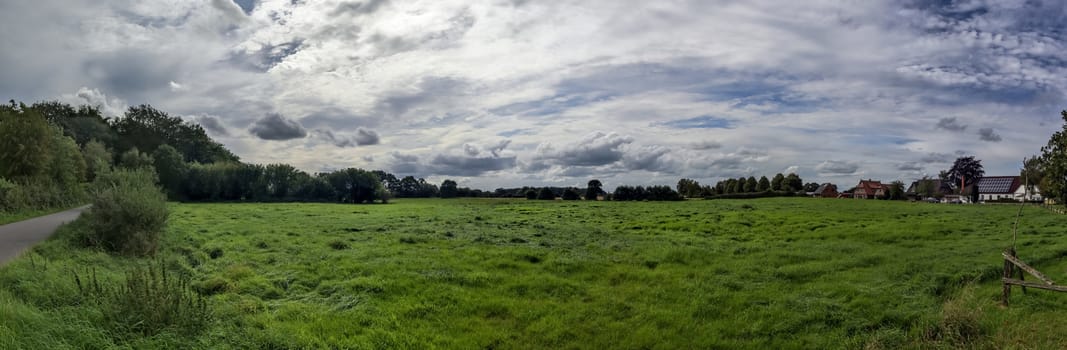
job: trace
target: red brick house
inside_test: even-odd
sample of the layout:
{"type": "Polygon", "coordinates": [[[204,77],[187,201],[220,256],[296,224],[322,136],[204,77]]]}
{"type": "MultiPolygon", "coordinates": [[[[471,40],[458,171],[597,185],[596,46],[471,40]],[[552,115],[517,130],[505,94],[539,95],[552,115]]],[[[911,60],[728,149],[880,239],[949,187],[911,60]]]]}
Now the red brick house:
{"type": "Polygon", "coordinates": [[[838,194],[836,185],[829,183],[823,183],[814,191],[809,194],[813,197],[822,198],[836,198],[840,195],[838,194]]]}
{"type": "Polygon", "coordinates": [[[861,180],[854,190],[853,194],[853,198],[858,199],[876,199],[884,196],[888,191],[888,186],[879,181],[869,180],[861,180]]]}

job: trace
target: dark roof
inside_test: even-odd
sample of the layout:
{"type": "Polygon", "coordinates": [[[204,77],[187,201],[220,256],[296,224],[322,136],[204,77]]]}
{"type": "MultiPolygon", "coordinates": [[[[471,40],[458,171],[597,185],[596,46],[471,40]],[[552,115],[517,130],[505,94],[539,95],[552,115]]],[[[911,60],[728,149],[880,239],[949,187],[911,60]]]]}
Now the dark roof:
{"type": "Polygon", "coordinates": [[[813,192],[818,193],[823,193],[828,187],[833,188],[834,191],[836,191],[836,186],[830,183],[825,183],[821,185],[813,192]]]}
{"type": "Polygon", "coordinates": [[[1020,185],[1019,176],[987,176],[980,179],[978,183],[978,187],[979,193],[986,194],[1007,194],[1014,193],[1020,185]]]}

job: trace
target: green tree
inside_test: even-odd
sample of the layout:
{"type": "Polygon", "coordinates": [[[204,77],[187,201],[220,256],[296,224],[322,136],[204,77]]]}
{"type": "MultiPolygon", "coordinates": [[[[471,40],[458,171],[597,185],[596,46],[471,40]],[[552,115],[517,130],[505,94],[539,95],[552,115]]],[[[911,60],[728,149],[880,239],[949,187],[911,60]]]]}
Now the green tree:
{"type": "Polygon", "coordinates": [[[758,186],[758,182],[754,177],[750,176],[749,178],[745,180],[744,187],[744,192],[748,193],[752,193],[757,191],[758,186]]]}
{"type": "Polygon", "coordinates": [[[905,194],[904,183],[898,180],[893,182],[889,186],[888,195],[890,200],[901,200],[905,199],[905,194]]]}
{"type": "Polygon", "coordinates": [[[542,200],[555,200],[556,196],[554,192],[551,189],[547,188],[541,188],[539,192],[538,191],[537,199],[542,200]]]}
{"type": "Polygon", "coordinates": [[[533,200],[537,199],[538,194],[536,190],[530,189],[531,190],[527,190],[524,195],[527,200],[533,200]]]}
{"type": "Polygon", "coordinates": [[[54,138],[51,136],[53,131],[45,119],[35,111],[12,105],[4,106],[0,111],[0,178],[5,178],[17,181],[22,181],[42,176],[52,162],[54,138]]]}
{"type": "Polygon", "coordinates": [[[757,189],[758,192],[763,192],[767,191],[771,189],[771,184],[767,177],[765,176],[760,176],[762,177],[758,180],[757,189]]]}
{"type": "Polygon", "coordinates": [[[1035,188],[1040,189],[1040,185],[1044,180],[1044,166],[1040,157],[1035,156],[1030,158],[1024,158],[1022,170],[1020,168],[1020,177],[1026,191],[1026,200],[1029,200],[1035,194],[1035,188]]]}
{"type": "Polygon", "coordinates": [[[457,196],[458,190],[458,184],[454,181],[450,179],[445,179],[440,186],[439,192],[441,198],[453,198],[457,196]]]}
{"type": "Polygon", "coordinates": [[[579,200],[580,198],[578,191],[572,188],[569,188],[565,189],[561,197],[564,200],[579,200]]]}
{"type": "Polygon", "coordinates": [[[976,160],[972,155],[967,157],[961,157],[956,159],[953,165],[946,174],[948,178],[952,180],[954,184],[962,184],[963,188],[976,183],[985,173],[980,160],[976,160]]]}
{"type": "Polygon", "coordinates": [[[52,139],[51,162],[49,165],[49,175],[52,180],[65,194],[78,198],[82,198],[83,194],[81,183],[85,179],[86,165],[83,157],[77,145],[73,139],[63,135],[61,131],[57,128],[53,128],[50,136],[52,139]]]}
{"type": "Polygon", "coordinates": [[[771,181],[771,189],[774,191],[781,191],[786,190],[783,188],[783,184],[785,181],[785,177],[783,174],[779,173],[775,175],[771,181]]]}
{"type": "Polygon", "coordinates": [[[200,125],[184,122],[180,118],[173,116],[147,105],[142,105],[128,108],[124,117],[113,120],[111,125],[119,138],[117,150],[123,151],[135,148],[151,153],[162,144],[169,144],[178,150],[187,161],[203,163],[226,162],[235,162],[239,159],[220,144],[210,138],[200,125]]]}
{"type": "Polygon", "coordinates": [[[91,182],[100,174],[110,170],[113,157],[111,151],[107,149],[103,143],[95,140],[91,140],[82,147],[82,155],[87,168],[87,174],[86,179],[91,182]]]}
{"type": "Polygon", "coordinates": [[[119,165],[125,168],[130,169],[148,168],[154,166],[154,162],[150,155],[141,152],[136,148],[132,148],[122,154],[119,161],[119,165]]]}
{"type": "Polygon", "coordinates": [[[1050,197],[1055,198],[1060,202],[1067,206],[1067,111],[1062,111],[1061,116],[1065,123],[1061,129],[1052,135],[1046,146],[1042,147],[1041,165],[1043,165],[1044,175],[1043,182],[1045,188],[1042,188],[1050,197]]]}
{"type": "Polygon", "coordinates": [[[591,179],[587,184],[585,195],[585,200],[597,200],[600,195],[605,193],[601,186],[603,186],[600,180],[596,179],[591,179]]]}
{"type": "Polygon", "coordinates": [[[188,166],[183,159],[182,155],[174,148],[165,144],[158,147],[153,154],[151,158],[161,186],[170,199],[179,199],[181,191],[181,186],[188,170],[188,166]]]}
{"type": "Polygon", "coordinates": [[[791,173],[787,175],[783,181],[782,188],[783,191],[795,192],[799,191],[803,189],[803,181],[796,173],[791,173]]]}

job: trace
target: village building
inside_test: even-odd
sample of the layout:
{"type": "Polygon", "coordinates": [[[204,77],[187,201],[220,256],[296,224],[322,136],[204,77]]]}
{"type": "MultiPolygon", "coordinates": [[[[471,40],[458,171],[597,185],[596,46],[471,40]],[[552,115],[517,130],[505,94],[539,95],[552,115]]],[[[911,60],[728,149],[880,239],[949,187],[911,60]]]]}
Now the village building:
{"type": "Polygon", "coordinates": [[[1039,201],[1043,199],[1036,184],[1032,193],[1027,193],[1027,190],[1022,181],[1020,176],[987,176],[982,178],[977,182],[978,187],[979,201],[994,201],[1007,199],[1018,201],[1039,201]]]}
{"type": "Polygon", "coordinates": [[[839,194],[837,191],[836,185],[829,183],[823,183],[814,191],[809,193],[810,197],[821,198],[838,198],[839,194]]]}
{"type": "Polygon", "coordinates": [[[853,198],[858,199],[876,199],[884,197],[888,191],[888,186],[879,181],[869,180],[861,180],[855,188],[853,192],[853,198]]]}

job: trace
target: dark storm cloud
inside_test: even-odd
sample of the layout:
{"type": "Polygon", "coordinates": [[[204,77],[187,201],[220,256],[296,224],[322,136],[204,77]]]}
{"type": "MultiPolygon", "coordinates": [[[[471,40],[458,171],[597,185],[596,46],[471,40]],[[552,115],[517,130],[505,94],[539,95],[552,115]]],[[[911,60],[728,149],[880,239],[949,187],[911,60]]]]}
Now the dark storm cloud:
{"type": "Polygon", "coordinates": [[[195,118],[195,121],[200,125],[206,130],[214,135],[221,136],[230,136],[229,132],[225,126],[218,117],[210,116],[206,115],[195,118]]]}
{"type": "Polygon", "coordinates": [[[833,161],[829,160],[821,163],[814,168],[821,174],[828,175],[851,175],[856,173],[859,168],[859,165],[852,162],[844,161],[833,161]]]}
{"type": "Polygon", "coordinates": [[[981,128],[978,133],[982,141],[991,142],[999,142],[1003,139],[1000,135],[996,134],[994,128],[981,128]]]}
{"type": "Polygon", "coordinates": [[[308,132],[297,121],[286,118],[276,113],[271,113],[255,121],[249,131],[254,135],[265,140],[288,140],[306,137],[308,132]]]}
{"type": "Polygon", "coordinates": [[[668,148],[659,146],[645,146],[634,149],[630,149],[623,158],[622,164],[627,170],[634,171],[641,170],[653,172],[675,172],[676,170],[669,160],[667,156],[670,151],[668,148]]]}
{"type": "Polygon", "coordinates": [[[956,117],[950,117],[946,118],[941,118],[937,124],[937,128],[955,132],[959,132],[964,131],[967,127],[967,125],[962,124],[958,121],[956,117]]]}

